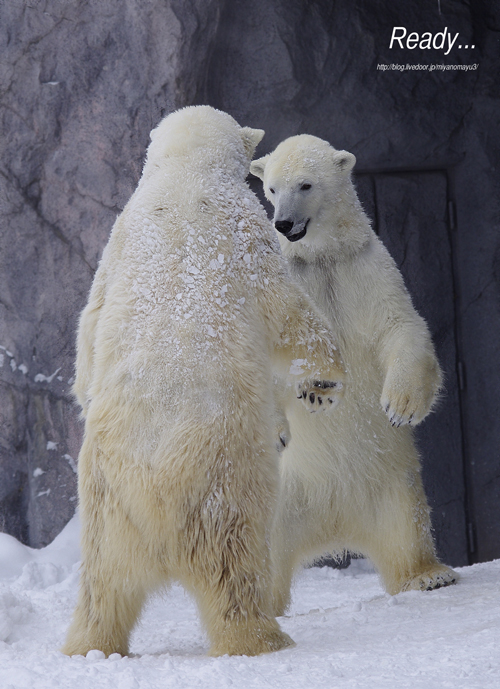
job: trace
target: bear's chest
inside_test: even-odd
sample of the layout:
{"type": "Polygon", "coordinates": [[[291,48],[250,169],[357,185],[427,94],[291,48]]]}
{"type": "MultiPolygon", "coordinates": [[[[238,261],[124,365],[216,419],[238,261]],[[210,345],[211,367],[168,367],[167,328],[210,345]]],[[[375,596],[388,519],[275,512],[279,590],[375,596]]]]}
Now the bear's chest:
{"type": "Polygon", "coordinates": [[[302,259],[293,259],[291,263],[292,273],[325,316],[330,320],[333,329],[339,338],[345,342],[354,338],[359,342],[370,338],[369,327],[370,317],[368,300],[363,297],[363,290],[358,277],[352,273],[348,266],[342,264],[326,263],[321,260],[308,262],[302,259]]]}

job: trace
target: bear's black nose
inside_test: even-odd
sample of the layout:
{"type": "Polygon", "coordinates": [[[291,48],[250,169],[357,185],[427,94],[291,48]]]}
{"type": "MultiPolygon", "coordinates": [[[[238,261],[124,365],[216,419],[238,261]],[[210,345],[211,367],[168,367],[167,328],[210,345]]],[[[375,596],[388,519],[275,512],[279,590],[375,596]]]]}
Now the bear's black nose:
{"type": "Polygon", "coordinates": [[[293,227],[294,222],[287,220],[283,220],[285,221],[276,221],[275,224],[275,228],[281,233],[285,235],[289,233],[293,227]]]}

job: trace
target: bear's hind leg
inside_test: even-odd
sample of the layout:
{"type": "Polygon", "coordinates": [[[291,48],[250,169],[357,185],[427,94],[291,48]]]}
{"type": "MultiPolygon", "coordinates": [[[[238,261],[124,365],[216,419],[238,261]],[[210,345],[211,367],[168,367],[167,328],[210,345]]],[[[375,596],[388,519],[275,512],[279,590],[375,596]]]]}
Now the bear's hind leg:
{"type": "Polygon", "coordinates": [[[402,587],[402,591],[414,590],[429,591],[454,584],[458,581],[458,575],[454,570],[436,560],[435,562],[423,568],[423,570],[413,577],[406,580],[402,587]]]}
{"type": "MultiPolygon", "coordinates": [[[[300,563],[300,555],[304,550],[300,535],[305,525],[296,525],[298,506],[295,513],[288,505],[287,485],[283,481],[282,490],[283,494],[282,499],[278,504],[271,536],[272,574],[272,585],[271,589],[273,614],[279,617],[284,615],[291,602],[291,589],[294,574],[300,563]]],[[[300,514],[305,522],[306,517],[300,514]]]]}
{"type": "Polygon", "coordinates": [[[210,656],[231,655],[245,655],[254,656],[279,650],[294,645],[292,639],[282,631],[263,600],[262,583],[257,575],[249,573],[245,575],[231,577],[231,581],[219,581],[209,588],[204,581],[201,587],[197,586],[196,594],[202,617],[207,628],[210,644],[210,656]]]}
{"type": "Polygon", "coordinates": [[[272,593],[272,598],[273,614],[278,617],[284,615],[291,602],[291,589],[295,568],[293,564],[293,553],[285,550],[273,548],[273,559],[275,563],[273,576],[272,593]]]}
{"type": "Polygon", "coordinates": [[[292,639],[282,631],[274,618],[260,615],[247,617],[241,616],[227,617],[217,625],[213,625],[209,633],[212,639],[210,651],[210,656],[233,655],[242,655],[253,656],[277,651],[295,645],[292,639]]]}
{"type": "Polygon", "coordinates": [[[139,615],[145,597],[144,590],[139,587],[132,587],[129,581],[125,587],[123,582],[118,583],[112,573],[101,572],[98,578],[88,572],[84,564],[78,602],[65,644],[61,650],[67,655],[86,655],[90,650],[97,649],[103,652],[107,657],[113,653],[128,654],[129,635],[139,615]]]}
{"type": "Polygon", "coordinates": [[[203,543],[216,545],[208,549],[199,546],[200,538],[190,560],[190,575],[183,582],[194,592],[210,641],[210,655],[257,655],[274,651],[293,645],[293,641],[282,631],[272,614],[269,587],[270,578],[269,567],[269,555],[265,541],[264,523],[257,523],[259,517],[237,514],[233,508],[227,515],[230,522],[224,525],[220,523],[204,524],[203,543]]]}
{"type": "Polygon", "coordinates": [[[424,492],[419,472],[409,472],[407,481],[392,485],[380,498],[375,517],[375,523],[370,525],[370,534],[366,537],[368,542],[360,549],[364,554],[368,555],[380,573],[387,591],[392,595],[409,590],[430,590],[453,584],[458,580],[458,575],[450,568],[444,565],[437,559],[431,531],[430,511],[424,492]]]}
{"type": "Polygon", "coordinates": [[[337,512],[333,506],[324,504],[319,495],[312,499],[308,496],[305,483],[291,471],[282,471],[280,493],[272,530],[271,539],[272,569],[273,573],[272,596],[273,611],[276,616],[283,616],[291,603],[291,589],[294,575],[304,564],[313,562],[316,558],[336,550],[342,551],[342,544],[337,544],[337,512]]]}
{"type": "Polygon", "coordinates": [[[97,480],[98,470],[85,471],[85,461],[81,463],[80,484],[80,493],[82,517],[82,566],[78,601],[62,652],[68,655],[85,655],[94,648],[102,651],[108,656],[112,653],[127,654],[130,633],[138,617],[146,595],[147,578],[152,576],[146,549],[138,531],[129,520],[101,475],[97,480]]]}

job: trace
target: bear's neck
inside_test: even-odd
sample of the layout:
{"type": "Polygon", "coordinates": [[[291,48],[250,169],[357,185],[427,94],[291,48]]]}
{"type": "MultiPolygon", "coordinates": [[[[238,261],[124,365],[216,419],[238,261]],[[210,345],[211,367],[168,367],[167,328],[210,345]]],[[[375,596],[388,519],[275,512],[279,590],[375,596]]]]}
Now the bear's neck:
{"type": "Polygon", "coordinates": [[[224,148],[208,148],[204,149],[200,147],[191,151],[176,153],[160,158],[147,159],[144,166],[140,184],[147,180],[147,184],[152,184],[154,179],[161,185],[165,174],[178,178],[190,178],[213,184],[226,183],[233,186],[235,181],[243,183],[248,174],[249,160],[244,154],[229,156],[224,148]]]}

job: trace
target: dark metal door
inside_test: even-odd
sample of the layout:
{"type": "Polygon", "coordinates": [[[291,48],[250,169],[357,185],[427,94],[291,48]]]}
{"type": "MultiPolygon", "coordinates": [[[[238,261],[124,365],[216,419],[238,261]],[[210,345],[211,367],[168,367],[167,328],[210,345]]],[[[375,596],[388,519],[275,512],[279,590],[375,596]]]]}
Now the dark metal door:
{"type": "Polygon", "coordinates": [[[446,563],[456,566],[468,564],[467,520],[467,501],[462,434],[462,415],[460,399],[460,375],[456,313],[453,238],[449,225],[448,208],[448,183],[446,171],[362,173],[355,177],[359,195],[376,231],[395,260],[402,273],[416,308],[429,325],[445,377],[445,391],[435,412],[427,418],[417,430],[417,437],[422,459],[424,482],[428,499],[432,509],[432,518],[438,554],[446,563]]]}

